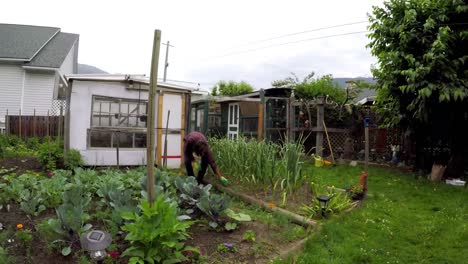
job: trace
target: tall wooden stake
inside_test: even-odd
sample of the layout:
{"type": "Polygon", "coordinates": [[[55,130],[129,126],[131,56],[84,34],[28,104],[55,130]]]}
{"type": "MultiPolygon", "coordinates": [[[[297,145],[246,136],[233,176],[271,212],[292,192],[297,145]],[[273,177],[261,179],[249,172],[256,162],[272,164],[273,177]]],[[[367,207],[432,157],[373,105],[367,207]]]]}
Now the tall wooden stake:
{"type": "Polygon", "coordinates": [[[161,30],[155,30],[154,35],[151,69],[150,79],[148,111],[148,117],[147,140],[147,184],[148,202],[152,205],[155,196],[154,191],[154,169],[155,147],[154,149],[155,141],[155,120],[156,100],[155,100],[157,89],[157,85],[158,65],[160,50],[161,34],[161,30]]]}
{"type": "Polygon", "coordinates": [[[323,134],[324,130],[323,126],[324,122],[324,97],[320,95],[317,99],[317,123],[316,144],[316,155],[320,156],[321,158],[323,155],[323,134]]]}
{"type": "Polygon", "coordinates": [[[369,122],[369,118],[367,118],[364,120],[365,132],[365,171],[367,174],[368,170],[369,152],[369,127],[368,129],[369,122]]]}

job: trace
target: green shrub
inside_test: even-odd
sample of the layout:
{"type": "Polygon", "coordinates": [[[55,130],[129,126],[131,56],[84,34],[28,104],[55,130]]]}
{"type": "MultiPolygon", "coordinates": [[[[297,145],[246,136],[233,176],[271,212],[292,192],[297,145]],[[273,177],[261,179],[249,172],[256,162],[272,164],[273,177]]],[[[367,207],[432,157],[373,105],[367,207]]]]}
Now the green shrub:
{"type": "Polygon", "coordinates": [[[51,170],[55,170],[59,164],[63,164],[63,150],[62,145],[60,142],[54,141],[47,141],[45,142],[39,146],[38,154],[38,158],[40,162],[44,165],[46,169],[51,170]]]}
{"type": "Polygon", "coordinates": [[[142,199],[139,207],[142,213],[125,213],[121,216],[129,222],[121,228],[128,233],[124,240],[130,241],[131,246],[124,251],[123,256],[130,257],[129,263],[162,263],[163,261],[169,263],[178,263],[187,259],[182,252],[189,250],[196,251],[196,249],[185,247],[183,242],[188,236],[187,229],[191,226],[192,222],[186,221],[179,221],[177,217],[177,208],[171,203],[165,202],[165,196],[161,194],[156,199],[152,206],[148,201],[142,199]]]}
{"type": "Polygon", "coordinates": [[[68,152],[64,157],[64,165],[65,169],[72,170],[73,170],[84,165],[84,162],[82,158],[81,154],[78,150],[74,149],[72,149],[68,151],[68,152]]]}

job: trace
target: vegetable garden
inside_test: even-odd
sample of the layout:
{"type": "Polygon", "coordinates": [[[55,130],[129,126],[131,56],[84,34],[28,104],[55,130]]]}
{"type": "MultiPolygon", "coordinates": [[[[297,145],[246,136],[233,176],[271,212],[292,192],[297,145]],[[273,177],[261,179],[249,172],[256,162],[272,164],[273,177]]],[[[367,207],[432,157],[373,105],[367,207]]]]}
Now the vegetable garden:
{"type": "MultiPolygon", "coordinates": [[[[108,256],[103,260],[107,263],[189,263],[264,262],[278,256],[288,248],[288,244],[303,240],[314,231],[312,226],[293,224],[288,215],[275,214],[218,191],[211,185],[198,185],[195,178],[184,176],[184,171],[156,170],[155,181],[156,198],[152,206],[147,201],[145,169],[139,168],[121,170],[111,169],[80,169],[82,163],[77,153],[64,159],[59,142],[45,139],[42,143],[34,139],[25,142],[12,137],[2,137],[2,152],[0,188],[1,260],[6,263],[26,262],[45,263],[87,263],[92,261],[80,244],[80,236],[92,230],[103,230],[112,236],[112,244],[107,248],[108,256]],[[36,165],[28,168],[31,163],[36,165]]],[[[274,190],[263,197],[271,207],[283,207],[309,218],[318,218],[320,208],[313,198],[318,192],[318,186],[310,183],[302,144],[290,143],[279,145],[241,139],[234,141],[213,138],[210,143],[221,169],[233,182],[232,186],[235,190],[253,194],[269,189],[274,190]]],[[[336,192],[336,201],[328,209],[329,213],[337,213],[351,206],[351,200],[344,194],[336,192]]],[[[327,190],[331,195],[335,190],[327,190]]]]}

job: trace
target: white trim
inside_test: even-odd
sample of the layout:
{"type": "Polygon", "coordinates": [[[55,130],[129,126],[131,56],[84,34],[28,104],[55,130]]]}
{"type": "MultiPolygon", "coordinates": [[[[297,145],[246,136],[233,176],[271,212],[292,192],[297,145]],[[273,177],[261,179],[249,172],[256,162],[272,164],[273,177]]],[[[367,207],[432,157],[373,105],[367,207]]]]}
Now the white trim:
{"type": "Polygon", "coordinates": [[[53,38],[60,32],[60,29],[57,29],[57,31],[42,45],[32,56],[28,61],[30,61],[45,47],[52,39],[53,38]]]}
{"type": "MultiPolygon", "coordinates": [[[[65,75],[65,78],[69,81],[75,80],[80,81],[96,81],[119,82],[125,82],[132,81],[148,85],[150,84],[150,78],[144,75],[140,74],[133,75],[127,74],[71,74],[69,75],[65,75]]],[[[157,83],[158,89],[163,88],[167,88],[171,89],[192,91],[195,89],[189,87],[177,85],[172,84],[158,81],[157,83]]],[[[137,87],[137,89],[133,88],[135,90],[139,90],[137,87]]]]}
{"type": "Polygon", "coordinates": [[[0,58],[0,61],[14,61],[23,62],[27,61],[25,62],[29,61],[28,59],[24,58],[0,58]]]}
{"type": "Polygon", "coordinates": [[[34,70],[51,71],[56,71],[59,69],[57,68],[48,67],[32,66],[25,65],[21,67],[24,69],[29,70],[34,70]]]}

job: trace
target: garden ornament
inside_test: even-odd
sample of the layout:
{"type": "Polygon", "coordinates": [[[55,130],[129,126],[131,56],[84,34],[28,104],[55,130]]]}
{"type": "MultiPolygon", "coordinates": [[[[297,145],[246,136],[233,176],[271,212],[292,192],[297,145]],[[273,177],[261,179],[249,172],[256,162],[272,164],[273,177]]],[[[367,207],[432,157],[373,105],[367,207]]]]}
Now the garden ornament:
{"type": "Polygon", "coordinates": [[[331,198],[330,196],[322,195],[321,195],[317,197],[317,199],[320,203],[321,211],[323,219],[324,218],[326,217],[326,210],[328,203],[331,198]]]}
{"type": "Polygon", "coordinates": [[[103,260],[107,255],[106,248],[112,243],[112,238],[110,234],[106,232],[98,230],[93,230],[89,232],[82,235],[80,239],[81,247],[85,250],[89,252],[90,258],[98,262],[103,260]]]}

